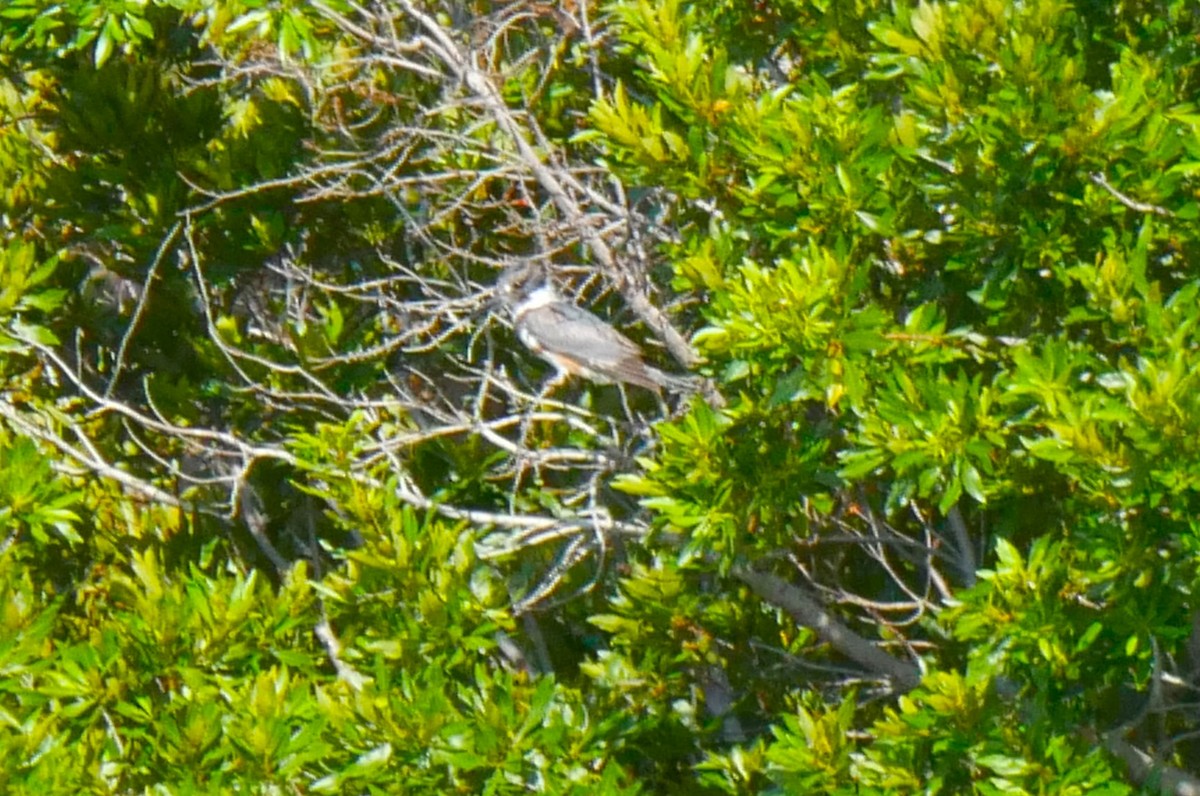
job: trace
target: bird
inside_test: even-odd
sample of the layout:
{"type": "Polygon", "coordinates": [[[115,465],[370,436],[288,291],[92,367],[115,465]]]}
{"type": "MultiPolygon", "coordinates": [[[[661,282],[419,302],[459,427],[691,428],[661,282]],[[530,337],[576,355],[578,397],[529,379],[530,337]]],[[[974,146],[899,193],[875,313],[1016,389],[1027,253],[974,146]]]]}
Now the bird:
{"type": "Polygon", "coordinates": [[[694,392],[699,388],[696,377],[666,373],[646,363],[638,346],[615,328],[590,312],[563,298],[555,289],[545,272],[541,268],[516,266],[508,269],[497,282],[495,292],[497,299],[508,307],[518,339],[531,351],[555,367],[558,372],[555,382],[568,376],[578,376],[599,384],[620,383],[634,385],[658,393],[664,389],[675,392],[694,392]]]}

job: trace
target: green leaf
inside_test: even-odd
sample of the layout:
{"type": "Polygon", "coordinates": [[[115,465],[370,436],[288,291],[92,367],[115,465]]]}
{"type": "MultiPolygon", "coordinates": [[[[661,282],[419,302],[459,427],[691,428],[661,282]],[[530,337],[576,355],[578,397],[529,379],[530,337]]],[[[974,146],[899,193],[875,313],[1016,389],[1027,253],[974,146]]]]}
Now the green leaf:
{"type": "Polygon", "coordinates": [[[93,60],[94,66],[98,69],[102,67],[108,60],[113,52],[114,44],[113,38],[109,32],[107,24],[99,33],[95,42],[93,54],[93,60]]]}
{"type": "Polygon", "coordinates": [[[1019,552],[1007,539],[999,538],[996,542],[996,553],[1002,569],[1006,571],[1021,571],[1024,567],[1024,563],[1019,552]]]}
{"type": "Polygon", "coordinates": [[[984,484],[983,479],[978,470],[971,463],[966,463],[963,468],[962,477],[962,485],[964,490],[973,498],[981,504],[985,504],[987,500],[984,490],[984,484]]]}

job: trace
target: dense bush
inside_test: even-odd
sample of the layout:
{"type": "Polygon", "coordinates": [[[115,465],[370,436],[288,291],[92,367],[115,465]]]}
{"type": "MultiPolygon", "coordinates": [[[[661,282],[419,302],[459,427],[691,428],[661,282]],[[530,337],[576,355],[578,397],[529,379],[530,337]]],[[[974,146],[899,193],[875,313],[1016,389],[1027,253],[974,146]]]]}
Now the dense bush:
{"type": "Polygon", "coordinates": [[[0,622],[0,789],[7,793],[1185,793],[1200,786],[1196,688],[1200,664],[1200,226],[1200,14],[1187,2],[884,2],[618,0],[600,9],[583,3],[322,2],[15,0],[0,10],[0,622]],[[577,381],[557,386],[492,304],[491,285],[504,268],[534,261],[565,291],[638,341],[659,368],[701,374],[710,387],[689,397],[577,381]]]}

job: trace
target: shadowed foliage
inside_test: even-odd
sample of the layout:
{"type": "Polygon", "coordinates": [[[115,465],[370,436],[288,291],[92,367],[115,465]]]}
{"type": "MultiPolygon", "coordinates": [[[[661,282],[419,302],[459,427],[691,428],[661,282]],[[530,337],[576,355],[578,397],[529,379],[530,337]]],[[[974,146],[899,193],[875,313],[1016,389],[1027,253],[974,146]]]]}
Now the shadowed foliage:
{"type": "Polygon", "coordinates": [[[1200,277],[1200,14],[1185,0],[1101,3],[1066,0],[457,2],[11,0],[0,9],[0,792],[17,794],[142,793],[1190,793],[1200,786],[1200,605],[1200,277]],[[696,387],[690,396],[567,380],[520,344],[493,286],[527,266],[636,345],[653,371],[696,387]]]}

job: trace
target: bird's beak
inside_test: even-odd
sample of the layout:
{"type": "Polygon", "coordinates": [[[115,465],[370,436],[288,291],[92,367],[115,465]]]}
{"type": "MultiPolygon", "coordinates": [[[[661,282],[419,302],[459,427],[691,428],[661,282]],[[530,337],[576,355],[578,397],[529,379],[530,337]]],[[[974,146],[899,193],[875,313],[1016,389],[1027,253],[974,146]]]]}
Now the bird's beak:
{"type": "Polygon", "coordinates": [[[498,288],[493,288],[492,293],[484,305],[484,309],[489,313],[493,313],[500,310],[505,309],[508,303],[502,291],[498,288]]]}

